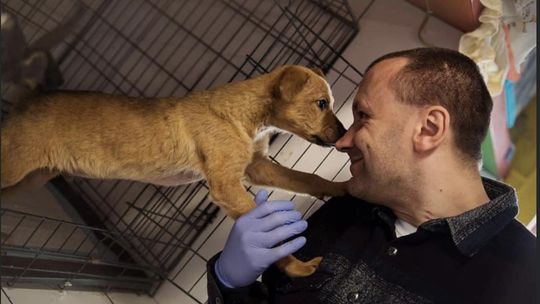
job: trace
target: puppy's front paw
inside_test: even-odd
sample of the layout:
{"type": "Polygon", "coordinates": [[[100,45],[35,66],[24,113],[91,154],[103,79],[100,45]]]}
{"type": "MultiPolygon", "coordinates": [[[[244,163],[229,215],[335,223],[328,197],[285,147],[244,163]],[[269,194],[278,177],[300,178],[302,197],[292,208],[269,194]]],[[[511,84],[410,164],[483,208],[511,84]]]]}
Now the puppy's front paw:
{"type": "Polygon", "coordinates": [[[288,276],[292,278],[311,276],[315,272],[322,260],[322,257],[315,257],[309,261],[305,262],[297,260],[289,262],[286,266],[282,267],[282,271],[288,276]]]}

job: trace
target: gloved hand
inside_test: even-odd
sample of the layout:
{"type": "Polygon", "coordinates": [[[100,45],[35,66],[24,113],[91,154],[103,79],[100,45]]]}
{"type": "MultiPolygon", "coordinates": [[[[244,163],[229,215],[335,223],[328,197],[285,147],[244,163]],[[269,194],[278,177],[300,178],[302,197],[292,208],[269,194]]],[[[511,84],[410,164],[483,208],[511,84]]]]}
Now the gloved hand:
{"type": "Polygon", "coordinates": [[[274,246],[287,239],[304,231],[307,227],[307,222],[301,219],[301,213],[295,210],[292,201],[277,201],[267,202],[268,195],[266,190],[261,190],[256,194],[255,201],[257,207],[237,219],[229,235],[223,251],[215,264],[215,271],[218,278],[224,285],[230,288],[244,287],[253,283],[271,264],[301,248],[306,242],[305,237],[298,237],[288,242],[275,247],[274,246]]]}

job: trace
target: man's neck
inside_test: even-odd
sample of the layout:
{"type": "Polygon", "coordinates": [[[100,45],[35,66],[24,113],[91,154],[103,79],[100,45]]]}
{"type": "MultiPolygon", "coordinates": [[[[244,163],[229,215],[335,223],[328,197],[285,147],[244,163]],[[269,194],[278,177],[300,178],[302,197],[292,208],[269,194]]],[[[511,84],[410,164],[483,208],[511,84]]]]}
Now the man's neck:
{"type": "Polygon", "coordinates": [[[436,167],[430,166],[430,170],[423,172],[429,172],[428,174],[416,176],[414,183],[416,185],[411,185],[409,193],[403,197],[407,200],[391,207],[398,218],[417,226],[429,220],[456,216],[486,203],[489,202],[489,198],[483,186],[480,174],[475,168],[466,169],[459,167],[436,167]]]}

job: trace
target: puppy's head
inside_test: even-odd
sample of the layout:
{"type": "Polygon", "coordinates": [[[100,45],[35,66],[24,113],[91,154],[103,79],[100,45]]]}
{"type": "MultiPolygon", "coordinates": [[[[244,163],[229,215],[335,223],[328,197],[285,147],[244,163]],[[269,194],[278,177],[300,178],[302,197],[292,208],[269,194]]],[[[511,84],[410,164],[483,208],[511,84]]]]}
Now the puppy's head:
{"type": "Polygon", "coordinates": [[[313,70],[302,66],[293,65],[285,67],[280,71],[273,89],[273,108],[269,122],[276,127],[293,133],[315,144],[325,146],[332,146],[346,131],[333,112],[334,99],[330,87],[324,78],[324,74],[319,69],[313,70]]]}

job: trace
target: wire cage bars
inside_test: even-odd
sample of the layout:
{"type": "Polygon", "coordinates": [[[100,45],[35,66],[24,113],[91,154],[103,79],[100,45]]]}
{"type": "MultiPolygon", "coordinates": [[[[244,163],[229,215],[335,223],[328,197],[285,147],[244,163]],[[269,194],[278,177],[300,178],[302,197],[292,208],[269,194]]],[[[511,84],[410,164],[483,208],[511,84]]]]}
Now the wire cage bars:
{"type": "MultiPolygon", "coordinates": [[[[57,0],[3,0],[1,8],[16,15],[29,42],[55,27],[80,4],[87,10],[76,27],[52,52],[58,63],[64,79],[62,89],[98,91],[136,96],[182,96],[193,90],[202,90],[232,81],[242,80],[284,64],[300,64],[320,67],[326,74],[336,100],[335,111],[342,120],[347,119],[343,114],[362,75],[340,55],[359,30],[346,0],[253,1],[249,0],[160,1],[94,0],[77,1],[57,0]]],[[[36,286],[48,288],[108,289],[124,289],[154,293],[162,280],[167,280],[188,294],[201,277],[191,287],[180,286],[173,281],[195,257],[207,260],[199,251],[224,220],[224,216],[216,217],[218,209],[212,202],[205,182],[170,188],[127,181],[108,181],[59,176],[48,185],[70,207],[77,211],[77,221],[54,218],[46,215],[12,209],[4,205],[2,209],[2,284],[12,286],[36,286]]],[[[292,168],[300,165],[325,178],[334,179],[342,173],[348,160],[331,149],[326,149],[301,141],[291,135],[283,134],[275,138],[270,148],[271,157],[275,161],[292,168]]],[[[2,86],[2,110],[7,112],[11,103],[8,86],[2,86]]],[[[306,213],[311,212],[321,201],[308,199],[306,213]]],[[[293,201],[307,198],[292,196],[293,201]]]]}

